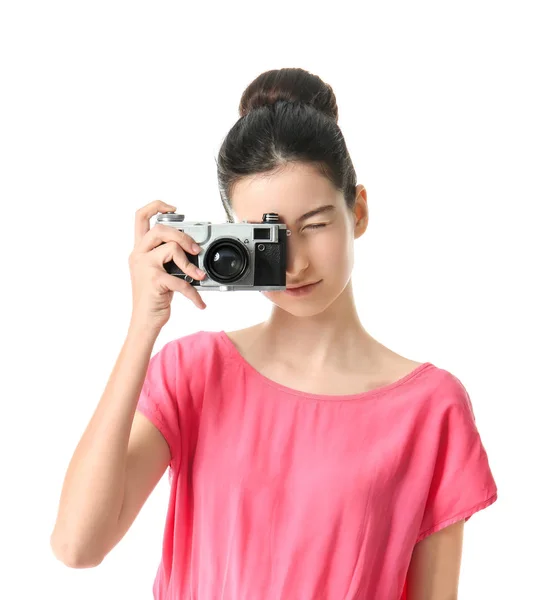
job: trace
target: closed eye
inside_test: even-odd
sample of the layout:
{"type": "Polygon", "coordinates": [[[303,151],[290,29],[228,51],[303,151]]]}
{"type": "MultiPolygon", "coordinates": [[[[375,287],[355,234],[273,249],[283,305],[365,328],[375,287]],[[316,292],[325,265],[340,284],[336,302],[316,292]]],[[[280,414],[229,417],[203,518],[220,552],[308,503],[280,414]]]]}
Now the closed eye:
{"type": "Polygon", "coordinates": [[[310,225],[304,228],[305,229],[309,228],[310,229],[316,229],[321,227],[325,227],[327,225],[325,224],[312,224],[314,225],[310,225]]]}

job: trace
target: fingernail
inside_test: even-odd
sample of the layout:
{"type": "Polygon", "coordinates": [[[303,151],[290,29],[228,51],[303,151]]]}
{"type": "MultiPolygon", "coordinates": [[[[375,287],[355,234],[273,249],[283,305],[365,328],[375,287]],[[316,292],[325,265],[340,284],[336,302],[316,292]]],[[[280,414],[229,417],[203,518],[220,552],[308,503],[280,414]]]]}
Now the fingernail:
{"type": "Polygon", "coordinates": [[[198,254],[201,250],[200,246],[198,244],[194,243],[193,242],[192,248],[194,252],[198,252],[198,254]]]}
{"type": "Polygon", "coordinates": [[[202,270],[198,268],[196,269],[198,274],[202,276],[206,275],[204,274],[206,273],[202,270]]]}

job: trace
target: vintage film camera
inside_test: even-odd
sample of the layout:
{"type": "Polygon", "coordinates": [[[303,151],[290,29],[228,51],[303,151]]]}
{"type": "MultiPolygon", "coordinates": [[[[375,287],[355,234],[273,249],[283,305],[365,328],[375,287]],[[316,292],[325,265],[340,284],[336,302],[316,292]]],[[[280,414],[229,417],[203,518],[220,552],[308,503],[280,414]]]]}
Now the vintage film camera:
{"type": "Polygon", "coordinates": [[[202,291],[207,290],[230,291],[246,290],[255,291],[265,290],[270,291],[286,289],[287,237],[290,233],[285,224],[279,222],[278,213],[264,213],[262,223],[256,224],[245,221],[238,223],[184,222],[184,215],[172,212],[158,214],[156,222],[168,226],[174,227],[192,237],[203,250],[197,255],[186,253],[188,260],[207,273],[203,280],[197,280],[184,273],[173,261],[165,262],[164,267],[167,272],[185,280],[202,291]]]}

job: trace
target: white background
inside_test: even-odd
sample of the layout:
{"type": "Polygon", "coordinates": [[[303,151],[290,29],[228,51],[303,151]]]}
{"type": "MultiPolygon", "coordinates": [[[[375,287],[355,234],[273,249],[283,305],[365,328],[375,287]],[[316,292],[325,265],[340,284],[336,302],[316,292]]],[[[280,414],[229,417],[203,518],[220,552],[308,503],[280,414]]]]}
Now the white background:
{"type": "MultiPolygon", "coordinates": [[[[339,121],[359,177],[368,192],[369,228],[357,241],[353,281],[360,318],[372,336],[412,360],[429,361],[454,373],[468,389],[498,488],[498,502],[474,516],[465,529],[459,598],[541,598],[541,425],[542,387],[541,251],[543,102],[541,19],[536,18],[536,2],[332,2],[216,3],[193,8],[182,2],[109,2],[4,2],[0,13],[1,327],[1,549],[0,597],[12,600],[43,597],[62,599],[149,599],[160,556],[169,489],[166,474],[121,542],[97,569],[71,570],[55,559],[49,544],[64,475],[72,454],[98,402],[125,337],[132,306],[127,258],[133,241],[134,211],[156,198],[174,204],[192,220],[224,221],[213,162],[224,136],[237,119],[240,94],[260,72],[295,65],[315,73],[333,86],[339,105],[339,121]]],[[[206,293],[207,310],[199,311],[183,296],[175,295],[172,317],[158,338],[155,352],[167,341],[200,330],[235,330],[265,319],[272,305],[258,293],[206,293]]]]}

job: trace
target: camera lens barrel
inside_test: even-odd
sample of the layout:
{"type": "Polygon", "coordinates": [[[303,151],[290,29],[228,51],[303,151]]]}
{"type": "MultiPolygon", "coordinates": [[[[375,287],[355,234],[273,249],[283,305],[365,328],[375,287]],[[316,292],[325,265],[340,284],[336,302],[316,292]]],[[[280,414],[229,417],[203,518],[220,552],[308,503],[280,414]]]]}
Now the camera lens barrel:
{"type": "Polygon", "coordinates": [[[231,238],[226,239],[219,239],[212,243],[207,250],[204,261],[204,267],[210,277],[220,283],[231,283],[242,277],[249,265],[249,256],[246,247],[238,240],[231,238]]]}

